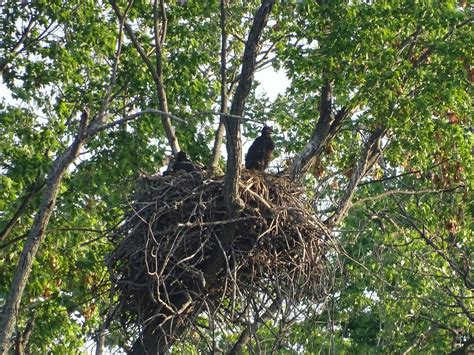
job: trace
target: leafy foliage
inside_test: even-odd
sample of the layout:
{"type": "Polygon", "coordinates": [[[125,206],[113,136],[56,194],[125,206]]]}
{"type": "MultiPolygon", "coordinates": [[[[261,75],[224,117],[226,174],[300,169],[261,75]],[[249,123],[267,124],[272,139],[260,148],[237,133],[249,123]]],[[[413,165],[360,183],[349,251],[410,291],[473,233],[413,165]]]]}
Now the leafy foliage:
{"type": "MultiPolygon", "coordinates": [[[[381,125],[388,131],[382,142],[383,155],[358,185],[348,216],[334,232],[340,243],[335,289],[326,302],[316,307],[301,300],[304,316],[291,315],[291,322],[260,326],[249,345],[249,351],[276,349],[283,352],[368,353],[415,351],[450,352],[473,340],[473,204],[472,97],[474,44],[473,7],[465,1],[334,1],[281,1],[276,4],[256,66],[284,70],[292,84],[273,101],[252,94],[247,103],[243,126],[244,138],[253,139],[267,119],[274,121],[279,159],[272,168],[282,171],[285,160],[299,154],[313,135],[322,105],[321,87],[329,81],[333,89],[332,113],[344,108],[354,108],[354,114],[344,121],[305,179],[317,215],[323,219],[331,216],[345,192],[369,133],[381,125]]],[[[13,271],[39,205],[43,185],[52,162],[76,136],[81,109],[85,106],[100,113],[110,84],[120,36],[120,25],[109,3],[58,0],[25,2],[6,0],[1,9],[0,71],[5,98],[0,106],[0,230],[4,230],[26,200],[25,209],[4,241],[0,241],[0,307],[5,303],[13,271]]],[[[149,114],[104,131],[91,139],[63,181],[60,195],[23,298],[17,327],[18,335],[35,319],[28,346],[31,353],[80,351],[89,340],[96,339],[109,308],[109,277],[104,262],[112,246],[108,241],[128,206],[127,199],[140,172],[154,173],[167,164],[169,149],[161,120],[155,115],[149,114]]],[[[185,122],[174,122],[179,143],[194,161],[209,161],[218,115],[220,95],[220,49],[219,2],[171,1],[166,4],[167,30],[163,56],[163,80],[170,111],[185,122]]],[[[122,47],[107,112],[109,121],[142,110],[159,107],[152,75],[129,38],[123,34],[122,47]]],[[[246,39],[258,1],[228,1],[227,88],[232,95],[237,81],[246,39]]],[[[153,65],[157,65],[153,34],[153,7],[150,2],[134,1],[126,17],[153,65]]],[[[191,330],[185,342],[175,347],[175,352],[210,348],[191,330]]],[[[119,329],[111,329],[106,338],[107,346],[127,349],[134,340],[124,338],[119,329]]],[[[239,335],[222,329],[215,334],[220,349],[230,349],[239,335]]],[[[117,2],[125,13],[126,1],[117,2]]]]}

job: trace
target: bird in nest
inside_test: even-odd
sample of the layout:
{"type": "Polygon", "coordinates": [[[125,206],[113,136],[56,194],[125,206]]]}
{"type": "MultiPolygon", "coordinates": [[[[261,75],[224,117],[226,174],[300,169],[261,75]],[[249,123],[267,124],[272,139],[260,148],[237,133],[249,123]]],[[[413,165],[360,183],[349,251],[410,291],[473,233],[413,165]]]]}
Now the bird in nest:
{"type": "Polygon", "coordinates": [[[264,126],[261,133],[261,136],[257,137],[250,147],[245,158],[245,168],[252,170],[264,171],[268,166],[272,159],[272,155],[275,145],[273,141],[271,136],[272,128],[268,126],[264,126]]]}
{"type": "Polygon", "coordinates": [[[177,153],[176,159],[173,165],[172,170],[175,172],[179,170],[183,170],[188,172],[197,171],[202,171],[202,168],[195,163],[188,159],[186,153],[182,151],[181,151],[177,153]]]}
{"type": "Polygon", "coordinates": [[[186,153],[182,151],[181,151],[177,153],[176,158],[170,169],[168,166],[168,170],[163,173],[163,176],[167,176],[171,173],[174,173],[181,170],[189,172],[198,171],[202,171],[202,167],[188,159],[186,153]]]}

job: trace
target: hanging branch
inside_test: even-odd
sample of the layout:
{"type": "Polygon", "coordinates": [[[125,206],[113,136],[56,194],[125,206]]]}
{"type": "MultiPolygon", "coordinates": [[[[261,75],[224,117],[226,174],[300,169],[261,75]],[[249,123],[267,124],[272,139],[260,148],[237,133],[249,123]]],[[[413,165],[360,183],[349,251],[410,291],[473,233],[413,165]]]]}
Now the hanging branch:
{"type": "MultiPolygon", "coordinates": [[[[220,113],[227,113],[228,99],[226,77],[226,50],[227,42],[226,19],[226,0],[220,0],[220,17],[221,39],[220,67],[221,85],[221,98],[220,113]]],[[[215,138],[211,160],[209,164],[209,169],[211,173],[215,171],[218,166],[220,156],[220,152],[223,141],[224,131],[224,116],[220,115],[219,124],[215,134],[215,138]]]]}
{"type": "MultiPolygon", "coordinates": [[[[125,30],[133,45],[146,65],[151,74],[156,87],[159,102],[160,110],[166,113],[161,116],[164,129],[170,146],[174,155],[181,150],[176,136],[175,131],[170,119],[166,114],[169,112],[166,94],[163,82],[163,71],[162,46],[166,32],[165,28],[167,23],[166,18],[166,12],[161,13],[163,18],[161,36],[159,34],[160,32],[157,24],[159,19],[157,0],[154,1],[155,36],[155,43],[157,59],[156,69],[149,57],[139,42],[131,26],[125,21],[125,17],[121,12],[115,0],[108,0],[120,22],[123,22],[125,30]]],[[[162,9],[164,10],[164,4],[161,4],[162,9]]]]}

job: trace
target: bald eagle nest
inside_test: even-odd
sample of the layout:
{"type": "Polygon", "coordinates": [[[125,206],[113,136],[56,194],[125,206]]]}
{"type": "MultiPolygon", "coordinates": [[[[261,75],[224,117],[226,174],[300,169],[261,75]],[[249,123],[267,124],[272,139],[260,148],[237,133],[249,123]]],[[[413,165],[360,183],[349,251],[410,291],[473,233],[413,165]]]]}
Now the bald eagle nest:
{"type": "Polygon", "coordinates": [[[287,302],[294,300],[321,298],[327,291],[330,281],[326,266],[329,236],[323,224],[312,214],[303,189],[288,178],[244,170],[240,176],[239,189],[244,206],[239,218],[235,220],[226,220],[223,190],[223,177],[210,177],[204,173],[180,171],[170,176],[146,176],[138,181],[137,193],[130,203],[131,210],[118,234],[117,244],[108,262],[115,288],[119,296],[119,305],[115,315],[125,327],[138,328],[153,324],[169,336],[174,330],[163,325],[172,322],[174,327],[192,325],[203,312],[211,312],[214,318],[232,324],[248,310],[250,300],[259,300],[260,304],[278,299],[287,302]],[[230,245],[223,242],[231,224],[235,226],[230,245]],[[219,318],[215,314],[219,308],[219,318]]]}

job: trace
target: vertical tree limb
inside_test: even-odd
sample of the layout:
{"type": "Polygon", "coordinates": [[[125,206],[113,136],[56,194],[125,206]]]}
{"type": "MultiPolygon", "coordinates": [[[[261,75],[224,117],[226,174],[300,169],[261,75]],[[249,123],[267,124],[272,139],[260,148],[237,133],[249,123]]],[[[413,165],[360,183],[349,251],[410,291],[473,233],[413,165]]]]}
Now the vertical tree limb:
{"type": "MultiPolygon", "coordinates": [[[[227,216],[228,219],[234,219],[240,215],[241,205],[238,195],[238,182],[242,157],[242,152],[240,136],[240,118],[243,112],[246,98],[250,92],[255,68],[259,42],[275,0],[262,0],[262,3],[255,16],[246,44],[243,60],[241,77],[233,100],[230,115],[221,115],[224,119],[227,137],[226,145],[228,158],[226,175],[224,179],[224,192],[227,216]]],[[[184,329],[182,324],[173,324],[176,318],[172,313],[168,319],[163,320],[163,317],[156,317],[147,325],[133,345],[131,354],[158,353],[165,352],[172,344],[176,338],[184,329]]],[[[203,264],[202,269],[206,282],[207,287],[212,287],[217,277],[225,266],[227,255],[219,251],[215,253],[218,257],[203,264]]],[[[218,247],[226,252],[230,249],[235,231],[235,223],[224,224],[222,239],[218,247]]],[[[178,293],[171,302],[175,309],[183,309],[183,313],[192,312],[193,305],[182,293],[178,293]]],[[[199,285],[195,285],[187,291],[192,291],[198,294],[202,293],[199,285]]]]}
{"type": "MultiPolygon", "coordinates": [[[[125,30],[132,43],[147,67],[152,76],[157,92],[160,110],[166,113],[169,113],[166,93],[163,81],[162,41],[164,41],[164,35],[166,34],[166,30],[162,30],[162,34],[160,39],[158,24],[157,24],[159,19],[158,6],[157,0],[154,0],[154,16],[155,24],[154,28],[155,44],[157,55],[157,62],[155,67],[148,56],[136,37],[132,27],[125,21],[124,16],[121,12],[115,0],[108,0],[119,20],[124,23],[125,30]]],[[[174,128],[168,115],[162,115],[161,118],[167,139],[174,155],[180,150],[179,144],[175,132],[174,128]]],[[[163,26],[166,26],[167,21],[163,21],[163,26]]],[[[161,8],[164,8],[163,3],[161,8]]]]}
{"type": "MultiPolygon", "coordinates": [[[[256,59],[258,52],[258,48],[262,34],[268,20],[269,15],[276,0],[262,0],[261,5],[256,14],[247,40],[243,57],[240,79],[231,106],[230,114],[234,116],[242,116],[244,109],[246,99],[250,92],[256,65],[256,59]]],[[[241,207],[241,202],[238,196],[238,181],[240,173],[242,157],[241,132],[240,131],[241,122],[240,118],[233,118],[226,116],[224,122],[226,133],[227,165],[227,169],[224,181],[224,194],[228,220],[229,219],[239,218],[241,207]]],[[[233,230],[236,224],[229,224],[225,226],[224,237],[222,241],[224,249],[228,250],[233,237],[233,230]]]]}
{"type": "MultiPolygon", "coordinates": [[[[226,73],[226,50],[227,42],[226,19],[226,0],[220,0],[220,17],[221,39],[220,67],[221,85],[221,96],[220,113],[227,113],[228,109],[227,110],[228,101],[226,73]]],[[[210,163],[208,167],[212,174],[218,166],[219,159],[221,154],[220,150],[223,142],[224,130],[224,117],[221,115],[219,119],[219,124],[215,134],[215,139],[210,163]]]]}

